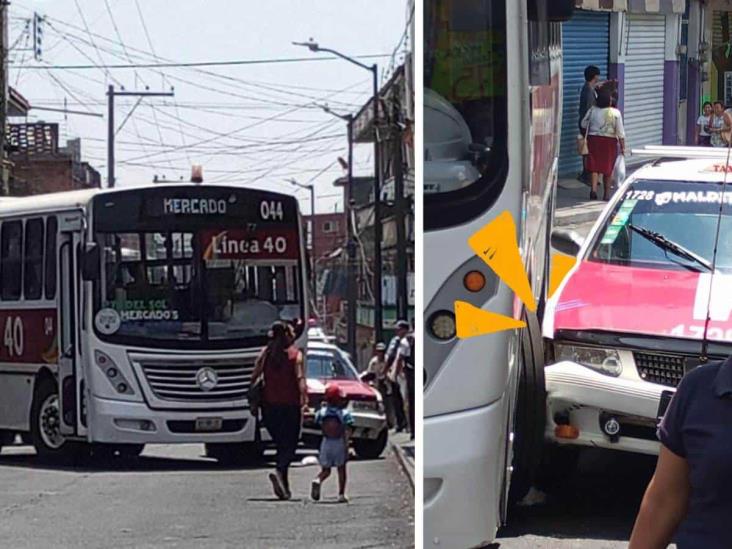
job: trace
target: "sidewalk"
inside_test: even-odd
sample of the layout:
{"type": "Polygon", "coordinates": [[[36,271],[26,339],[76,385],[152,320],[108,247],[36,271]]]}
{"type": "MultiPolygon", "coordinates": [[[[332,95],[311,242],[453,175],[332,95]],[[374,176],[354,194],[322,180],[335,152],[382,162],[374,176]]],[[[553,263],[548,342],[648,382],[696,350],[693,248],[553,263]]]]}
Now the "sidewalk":
{"type": "Polygon", "coordinates": [[[410,484],[413,492],[414,490],[414,465],[415,447],[414,440],[410,440],[410,436],[408,432],[396,433],[390,430],[389,437],[389,445],[394,453],[410,484]]]}
{"type": "Polygon", "coordinates": [[[594,222],[606,205],[605,201],[591,200],[589,198],[590,187],[575,179],[563,178],[558,181],[554,226],[559,227],[594,222]]]}

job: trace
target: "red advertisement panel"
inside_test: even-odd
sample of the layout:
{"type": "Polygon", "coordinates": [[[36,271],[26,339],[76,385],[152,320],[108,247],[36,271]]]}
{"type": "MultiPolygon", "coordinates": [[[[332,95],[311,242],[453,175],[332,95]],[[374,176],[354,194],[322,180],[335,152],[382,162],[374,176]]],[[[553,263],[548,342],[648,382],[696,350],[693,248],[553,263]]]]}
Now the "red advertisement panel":
{"type": "Polygon", "coordinates": [[[0,362],[19,363],[57,363],[58,353],[56,333],[56,309],[17,309],[0,311],[0,362]]]}
{"type": "Polygon", "coordinates": [[[280,260],[284,259],[297,260],[299,256],[299,248],[297,231],[293,229],[276,229],[263,228],[254,230],[238,229],[205,230],[199,233],[203,251],[203,258],[207,260],[218,259],[280,260]]]}

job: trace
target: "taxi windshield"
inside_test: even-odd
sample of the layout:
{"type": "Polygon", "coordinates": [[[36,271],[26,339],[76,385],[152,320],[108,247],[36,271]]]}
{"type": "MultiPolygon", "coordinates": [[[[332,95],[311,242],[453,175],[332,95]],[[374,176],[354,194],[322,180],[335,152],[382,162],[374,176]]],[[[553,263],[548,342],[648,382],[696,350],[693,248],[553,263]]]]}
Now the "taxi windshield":
{"type": "Polygon", "coordinates": [[[722,193],[722,182],[699,182],[636,180],[627,190],[599,232],[589,253],[588,260],[619,265],[703,272],[709,271],[713,262],[718,220],[720,222],[716,261],[716,271],[732,273],[732,185],[722,193]],[[723,200],[724,204],[720,221],[720,206],[723,200]]]}

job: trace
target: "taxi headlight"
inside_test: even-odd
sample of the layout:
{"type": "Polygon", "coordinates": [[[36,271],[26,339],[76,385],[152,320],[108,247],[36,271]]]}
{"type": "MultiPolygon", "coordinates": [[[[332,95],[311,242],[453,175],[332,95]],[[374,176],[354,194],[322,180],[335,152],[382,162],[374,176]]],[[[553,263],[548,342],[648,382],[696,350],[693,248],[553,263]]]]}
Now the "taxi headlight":
{"type": "Polygon", "coordinates": [[[619,376],[622,372],[622,366],[619,354],[617,350],[592,347],[585,347],[576,345],[554,344],[554,351],[555,359],[557,362],[564,361],[571,361],[579,364],[604,374],[615,377],[619,376]]]}

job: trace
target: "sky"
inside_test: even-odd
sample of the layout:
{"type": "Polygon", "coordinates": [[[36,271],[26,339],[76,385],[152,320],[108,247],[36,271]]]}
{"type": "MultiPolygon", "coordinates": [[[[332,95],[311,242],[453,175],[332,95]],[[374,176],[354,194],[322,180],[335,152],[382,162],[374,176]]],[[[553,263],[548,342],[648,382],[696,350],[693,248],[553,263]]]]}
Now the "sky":
{"type": "MultiPolygon", "coordinates": [[[[409,41],[403,38],[408,17],[405,0],[17,0],[9,6],[10,82],[33,106],[83,111],[104,115],[100,117],[32,110],[27,121],[59,122],[62,142],[69,138],[82,138],[82,157],[100,171],[106,186],[107,114],[107,85],[131,90],[169,91],[174,87],[174,97],[147,97],[138,102],[136,97],[117,97],[115,110],[116,142],[116,180],[119,187],[151,183],[155,175],[170,180],[189,179],[193,163],[203,165],[204,181],[236,184],[296,194],[305,213],[310,211],[309,192],[287,181],[315,184],[317,214],[343,210],[341,192],[331,184],[345,172],[336,160],[347,155],[346,123],[317,107],[325,103],[337,114],[355,113],[371,95],[371,73],[341,60],[209,67],[103,69],[101,65],[327,57],[290,43],[314,38],[320,45],[351,55],[385,55],[360,61],[369,64],[377,61],[382,84],[389,75],[388,69],[399,65],[409,41]],[[32,26],[27,23],[35,12],[44,17],[41,59],[35,61],[32,50],[32,26]],[[95,65],[91,70],[48,68],[61,65],[95,65]]],[[[373,174],[373,147],[365,144],[354,147],[354,174],[373,174]]]]}

